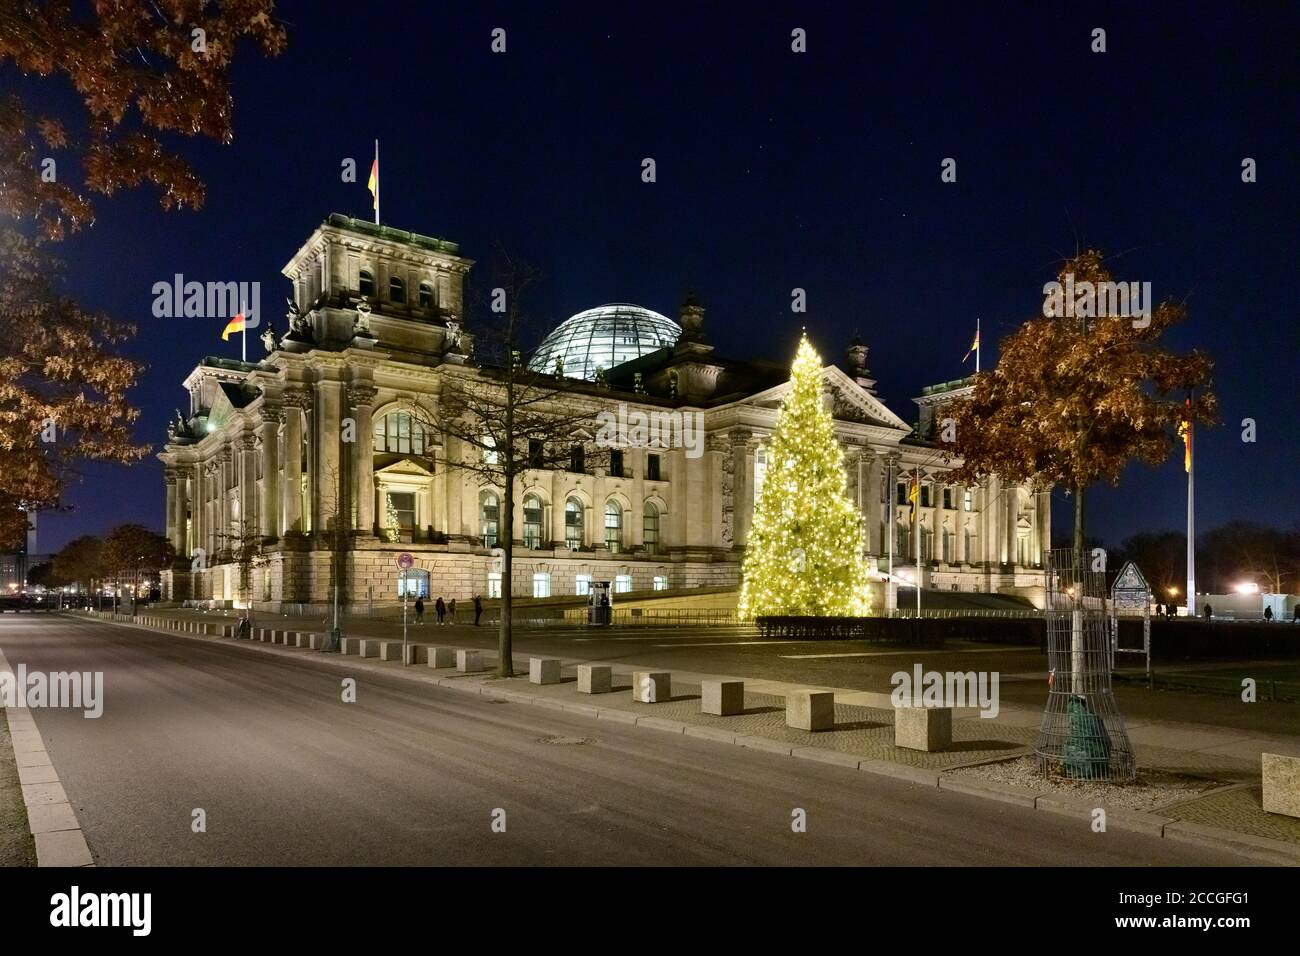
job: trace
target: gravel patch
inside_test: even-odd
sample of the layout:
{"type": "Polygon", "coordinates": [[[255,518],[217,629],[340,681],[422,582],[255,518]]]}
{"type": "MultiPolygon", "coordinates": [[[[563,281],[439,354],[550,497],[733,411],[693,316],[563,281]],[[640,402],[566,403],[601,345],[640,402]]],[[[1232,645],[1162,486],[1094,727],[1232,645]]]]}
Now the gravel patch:
{"type": "Polygon", "coordinates": [[[1140,811],[1151,811],[1170,804],[1194,798],[1224,784],[1217,780],[1139,768],[1136,782],[1129,784],[1117,784],[1086,780],[1077,780],[1057,775],[1044,777],[1039,770],[1037,758],[1030,756],[1007,761],[949,770],[948,774],[969,776],[1090,801],[1112,808],[1140,811]]]}

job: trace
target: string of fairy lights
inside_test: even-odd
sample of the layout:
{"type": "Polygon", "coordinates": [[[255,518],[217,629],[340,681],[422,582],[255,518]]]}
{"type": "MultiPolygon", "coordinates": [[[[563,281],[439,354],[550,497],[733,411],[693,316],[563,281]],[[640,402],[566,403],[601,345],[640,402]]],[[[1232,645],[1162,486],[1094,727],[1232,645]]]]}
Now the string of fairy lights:
{"type": "Polygon", "coordinates": [[[749,534],[743,566],[739,610],[741,617],[780,615],[861,616],[869,611],[869,569],[865,560],[862,530],[856,505],[847,496],[843,452],[835,434],[832,416],[822,400],[822,360],[805,335],[801,339],[792,368],[791,390],[782,403],[768,448],[767,470],[749,534]]]}

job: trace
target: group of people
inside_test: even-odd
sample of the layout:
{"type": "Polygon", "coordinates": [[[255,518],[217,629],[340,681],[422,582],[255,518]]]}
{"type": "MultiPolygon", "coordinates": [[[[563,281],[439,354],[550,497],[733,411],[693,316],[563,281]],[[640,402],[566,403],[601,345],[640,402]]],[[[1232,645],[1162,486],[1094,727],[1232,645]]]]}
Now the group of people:
{"type": "MultiPolygon", "coordinates": [[[[434,607],[438,625],[446,624],[449,615],[451,623],[455,623],[456,609],[456,599],[452,597],[449,601],[445,601],[441,595],[436,600],[434,607]]],[[[474,618],[474,626],[479,626],[483,610],[481,596],[475,594],[473,598],[474,618]]],[[[414,607],[416,623],[422,625],[425,606],[423,596],[417,596],[414,607]]]]}

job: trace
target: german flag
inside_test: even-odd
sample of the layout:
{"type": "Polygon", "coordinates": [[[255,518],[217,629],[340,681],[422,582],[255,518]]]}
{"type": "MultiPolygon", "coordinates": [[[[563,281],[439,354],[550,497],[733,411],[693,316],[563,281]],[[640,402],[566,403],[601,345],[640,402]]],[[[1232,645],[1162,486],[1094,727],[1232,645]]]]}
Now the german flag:
{"type": "Polygon", "coordinates": [[[919,474],[912,478],[908,494],[908,498],[913,508],[917,506],[919,502],[919,474]]]}
{"type": "Polygon", "coordinates": [[[228,341],[231,334],[242,332],[245,330],[245,318],[242,311],[228,322],[223,331],[221,337],[223,341],[228,341]]]}
{"type": "Polygon", "coordinates": [[[970,348],[962,360],[963,364],[970,356],[970,355],[978,351],[979,347],[979,331],[978,328],[970,348]]]}
{"type": "Polygon", "coordinates": [[[379,173],[378,166],[378,156],[376,151],[376,155],[373,161],[367,185],[373,196],[373,207],[377,212],[378,208],[379,173]]]}

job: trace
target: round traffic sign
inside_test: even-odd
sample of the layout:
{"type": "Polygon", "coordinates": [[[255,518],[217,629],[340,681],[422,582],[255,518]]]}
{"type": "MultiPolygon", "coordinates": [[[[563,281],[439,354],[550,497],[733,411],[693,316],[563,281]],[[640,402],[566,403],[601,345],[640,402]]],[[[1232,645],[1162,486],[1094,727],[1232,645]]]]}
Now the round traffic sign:
{"type": "Polygon", "coordinates": [[[409,553],[401,553],[397,559],[397,565],[403,569],[410,569],[414,564],[414,557],[409,553]]]}

